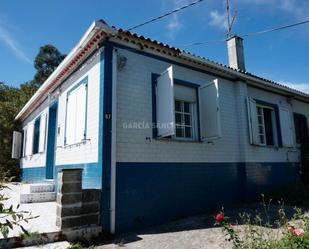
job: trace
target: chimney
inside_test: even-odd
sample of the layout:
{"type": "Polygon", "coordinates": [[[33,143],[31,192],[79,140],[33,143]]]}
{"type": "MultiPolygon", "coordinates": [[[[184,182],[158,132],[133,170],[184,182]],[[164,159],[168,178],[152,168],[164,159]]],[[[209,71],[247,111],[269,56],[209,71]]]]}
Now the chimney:
{"type": "Polygon", "coordinates": [[[229,66],[233,68],[239,69],[245,71],[244,51],[243,46],[243,40],[241,37],[237,36],[232,36],[227,39],[228,56],[229,66]]]}

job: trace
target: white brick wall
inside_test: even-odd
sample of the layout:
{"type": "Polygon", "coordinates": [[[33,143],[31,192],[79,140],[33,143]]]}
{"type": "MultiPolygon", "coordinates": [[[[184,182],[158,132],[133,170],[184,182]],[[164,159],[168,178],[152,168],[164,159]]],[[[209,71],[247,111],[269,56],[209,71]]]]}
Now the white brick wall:
{"type": "Polygon", "coordinates": [[[62,93],[59,98],[58,117],[58,127],[60,124],[60,133],[57,137],[58,143],[57,141],[56,155],[55,159],[56,165],[75,164],[97,162],[98,160],[98,140],[99,118],[99,104],[100,82],[100,57],[98,52],[94,57],[90,58],[88,62],[85,63],[83,67],[65,82],[62,88],[62,93]],[[87,121],[87,137],[88,141],[84,144],[69,146],[64,147],[65,125],[66,97],[68,91],[86,77],[88,75],[88,98],[87,121]]]}
{"type": "MultiPolygon", "coordinates": [[[[88,60],[84,65],[67,80],[61,85],[61,93],[58,100],[58,106],[57,123],[60,128],[60,133],[57,137],[56,145],[59,145],[56,149],[55,160],[55,165],[73,164],[97,162],[98,160],[98,143],[99,121],[99,104],[100,82],[100,54],[96,53],[93,57],[88,60]],[[67,91],[82,80],[82,79],[88,75],[88,94],[87,125],[87,137],[88,141],[84,144],[68,147],[64,147],[65,116],[67,91]]],[[[46,152],[26,157],[21,159],[21,165],[23,168],[32,167],[45,166],[46,152]]],[[[52,101],[47,99],[23,122],[23,126],[34,120],[44,109],[48,114],[48,109],[51,102],[52,101]]],[[[48,132],[47,128],[46,132],[48,132]]]]}
{"type": "MultiPolygon", "coordinates": [[[[118,96],[117,117],[117,161],[120,162],[235,162],[239,161],[239,144],[236,111],[236,100],[235,84],[228,82],[223,79],[219,79],[219,89],[221,110],[222,132],[222,138],[213,142],[213,144],[196,142],[163,141],[159,140],[146,141],[146,137],[152,137],[152,129],[123,129],[123,123],[131,121],[138,122],[148,122],[150,125],[152,121],[152,106],[151,73],[160,73],[170,65],[164,62],[123,50],[119,50],[119,53],[127,57],[127,64],[123,70],[118,73],[118,79],[117,92],[118,96]]],[[[178,66],[174,66],[174,78],[202,85],[208,83],[214,79],[212,76],[194,71],[178,66]]]]}
{"type": "MultiPolygon", "coordinates": [[[[122,71],[118,71],[117,100],[117,162],[245,162],[277,162],[298,161],[298,153],[296,149],[261,147],[253,146],[249,144],[249,138],[246,103],[246,97],[248,96],[283,106],[289,108],[292,114],[292,108],[287,102],[285,97],[275,94],[249,87],[244,82],[230,82],[224,79],[219,78],[219,86],[221,114],[222,138],[211,143],[213,144],[196,142],[165,141],[153,139],[150,141],[145,139],[148,137],[152,138],[152,129],[127,129],[123,128],[123,123],[132,121],[135,122],[148,122],[150,125],[152,121],[152,104],[151,73],[159,74],[171,64],[125,50],[120,49],[118,53],[127,57],[127,63],[122,71]]],[[[202,85],[209,82],[216,77],[174,65],[174,78],[202,85]]],[[[295,102],[295,107],[300,113],[304,112],[304,108],[309,106],[300,102],[295,102]]],[[[309,118],[309,110],[306,113],[309,118]]]]}

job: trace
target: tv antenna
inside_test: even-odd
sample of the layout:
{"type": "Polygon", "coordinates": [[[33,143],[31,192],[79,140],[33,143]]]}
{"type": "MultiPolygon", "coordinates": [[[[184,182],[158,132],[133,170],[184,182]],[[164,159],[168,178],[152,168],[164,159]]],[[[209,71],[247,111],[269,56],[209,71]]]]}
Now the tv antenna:
{"type": "Polygon", "coordinates": [[[233,25],[235,21],[237,13],[237,12],[236,10],[231,20],[230,5],[230,0],[226,0],[226,10],[227,26],[227,38],[228,38],[232,37],[233,33],[232,32],[233,25]]]}

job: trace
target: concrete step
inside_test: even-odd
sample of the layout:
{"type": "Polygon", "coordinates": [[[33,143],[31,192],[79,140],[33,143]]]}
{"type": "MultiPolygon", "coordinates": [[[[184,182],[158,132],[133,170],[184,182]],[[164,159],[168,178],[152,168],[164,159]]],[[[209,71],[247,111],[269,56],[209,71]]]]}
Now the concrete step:
{"type": "Polygon", "coordinates": [[[53,192],[54,190],[54,186],[53,184],[45,183],[37,183],[35,184],[29,184],[29,189],[28,193],[34,193],[49,192],[53,192]]]}
{"type": "Polygon", "coordinates": [[[20,193],[20,203],[31,203],[48,202],[55,201],[56,199],[56,192],[43,192],[39,193],[20,193]]]}

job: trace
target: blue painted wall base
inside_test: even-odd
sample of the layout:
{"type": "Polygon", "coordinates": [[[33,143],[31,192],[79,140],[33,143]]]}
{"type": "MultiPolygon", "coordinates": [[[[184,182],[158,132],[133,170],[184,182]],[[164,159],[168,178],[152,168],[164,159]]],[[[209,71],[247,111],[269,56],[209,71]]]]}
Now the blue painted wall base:
{"type": "Polygon", "coordinates": [[[295,182],[299,179],[298,173],[299,169],[299,165],[290,163],[117,163],[116,198],[116,232],[127,231],[130,229],[136,229],[151,225],[159,224],[169,220],[202,213],[213,210],[218,210],[223,206],[227,206],[238,203],[249,198],[255,198],[257,193],[261,193],[273,187],[295,182]]]}
{"type": "MultiPolygon", "coordinates": [[[[102,167],[100,164],[96,163],[89,163],[85,164],[81,164],[63,165],[58,165],[54,167],[53,173],[55,184],[56,190],[57,188],[57,184],[58,170],[64,168],[82,168],[83,170],[83,174],[82,185],[83,189],[87,189],[94,188],[101,189],[102,179],[102,167]]],[[[46,168],[44,167],[35,167],[31,168],[22,168],[21,171],[21,179],[28,182],[33,183],[44,182],[46,179],[46,168]]]]}

